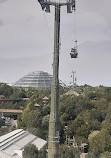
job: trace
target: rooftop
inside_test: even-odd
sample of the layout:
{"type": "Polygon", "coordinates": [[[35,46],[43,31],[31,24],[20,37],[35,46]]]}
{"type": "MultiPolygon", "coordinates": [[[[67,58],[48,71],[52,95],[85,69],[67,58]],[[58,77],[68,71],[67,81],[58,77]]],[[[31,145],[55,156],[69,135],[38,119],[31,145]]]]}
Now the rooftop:
{"type": "Polygon", "coordinates": [[[50,88],[51,86],[52,76],[46,72],[40,71],[37,71],[30,73],[17,81],[13,86],[18,87],[30,88],[28,87],[36,88],[41,88],[39,89],[50,88]]]}
{"type": "Polygon", "coordinates": [[[44,140],[35,136],[34,135],[29,133],[30,132],[25,131],[22,129],[18,129],[16,130],[11,132],[5,135],[0,137],[0,158],[22,158],[22,152],[26,145],[27,146],[29,144],[35,144],[38,149],[39,150],[48,143],[44,140]]]}

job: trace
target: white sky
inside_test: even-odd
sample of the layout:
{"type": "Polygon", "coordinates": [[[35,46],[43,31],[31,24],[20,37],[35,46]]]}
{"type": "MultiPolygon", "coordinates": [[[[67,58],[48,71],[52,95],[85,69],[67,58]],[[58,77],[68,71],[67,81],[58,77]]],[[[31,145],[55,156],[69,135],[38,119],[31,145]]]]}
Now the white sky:
{"type": "MultiPolygon", "coordinates": [[[[51,7],[51,13],[47,13],[43,12],[39,3],[35,0],[0,0],[0,82],[6,82],[11,83],[16,81],[20,78],[29,73],[33,71],[46,71],[52,74],[53,45],[53,39],[54,13],[54,9],[55,8],[51,7]]],[[[66,14],[66,7],[62,7],[61,12],[61,39],[60,62],[60,79],[65,83],[69,84],[72,80],[71,75],[72,70],[77,70],[77,82],[79,85],[84,84],[88,84],[94,86],[100,85],[111,86],[111,75],[110,71],[111,63],[110,61],[111,57],[111,16],[110,12],[111,8],[111,0],[77,0],[76,24],[76,28],[78,44],[78,59],[70,59],[70,52],[72,46],[73,48],[75,38],[74,35],[74,14],[66,14]]]]}

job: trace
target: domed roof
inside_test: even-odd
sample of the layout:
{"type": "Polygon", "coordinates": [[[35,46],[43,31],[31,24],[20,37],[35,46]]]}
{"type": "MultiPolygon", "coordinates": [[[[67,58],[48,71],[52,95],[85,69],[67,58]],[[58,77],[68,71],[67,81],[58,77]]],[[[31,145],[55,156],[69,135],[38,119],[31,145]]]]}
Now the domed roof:
{"type": "Polygon", "coordinates": [[[15,83],[13,86],[18,87],[22,87],[26,88],[30,87],[35,88],[41,88],[39,89],[50,88],[51,86],[51,84],[52,76],[46,72],[40,71],[37,71],[30,73],[22,78],[20,79],[16,82],[15,83]]]}

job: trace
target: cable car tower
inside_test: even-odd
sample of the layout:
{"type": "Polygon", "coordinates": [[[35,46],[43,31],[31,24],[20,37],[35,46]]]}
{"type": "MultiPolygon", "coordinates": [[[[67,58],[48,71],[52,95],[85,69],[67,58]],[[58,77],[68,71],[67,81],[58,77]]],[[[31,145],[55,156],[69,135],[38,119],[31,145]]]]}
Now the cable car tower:
{"type": "Polygon", "coordinates": [[[42,8],[42,10],[45,10],[48,14],[50,11],[50,7],[51,5],[55,7],[55,16],[54,33],[54,46],[53,63],[53,76],[51,88],[51,108],[49,124],[49,132],[48,149],[48,158],[59,158],[59,58],[60,36],[60,12],[61,6],[67,6],[67,13],[72,13],[73,10],[75,10],[75,0],[38,0],[42,8]]]}
{"type": "Polygon", "coordinates": [[[76,91],[76,84],[77,78],[75,77],[76,71],[72,71],[72,75],[71,75],[73,82],[73,86],[72,90],[75,91],[76,91]]]}
{"type": "MultiPolygon", "coordinates": [[[[71,48],[71,52],[70,55],[72,59],[74,59],[78,58],[78,51],[77,40],[75,40],[75,43],[73,48],[71,48]]],[[[72,71],[72,75],[71,76],[73,80],[73,91],[76,91],[76,84],[77,78],[75,77],[76,71],[72,71]]],[[[76,16],[74,20],[75,20],[75,25],[74,30],[75,28],[74,32],[75,30],[74,35],[76,39],[76,16]]],[[[75,13],[75,15],[76,15],[76,14],[75,13]]]]}

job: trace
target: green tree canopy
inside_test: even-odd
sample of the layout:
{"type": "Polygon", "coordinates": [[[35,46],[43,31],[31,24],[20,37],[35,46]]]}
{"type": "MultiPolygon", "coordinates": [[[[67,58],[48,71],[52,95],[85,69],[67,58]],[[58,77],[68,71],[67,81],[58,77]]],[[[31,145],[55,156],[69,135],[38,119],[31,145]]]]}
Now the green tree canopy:
{"type": "Polygon", "coordinates": [[[24,148],[23,154],[23,158],[38,158],[38,150],[35,145],[31,144],[30,144],[24,148]]]}
{"type": "Polygon", "coordinates": [[[97,153],[102,153],[106,151],[110,151],[111,149],[111,145],[110,147],[111,141],[111,137],[107,129],[102,129],[101,131],[94,136],[93,135],[92,139],[90,139],[89,143],[90,151],[94,151],[94,150],[99,152],[97,153]]]}
{"type": "Polygon", "coordinates": [[[102,153],[100,156],[100,158],[111,158],[111,152],[107,152],[109,151],[102,153]]]}
{"type": "Polygon", "coordinates": [[[66,145],[61,145],[60,148],[60,158],[79,158],[80,157],[78,152],[77,151],[74,147],[69,147],[66,145]]]}

